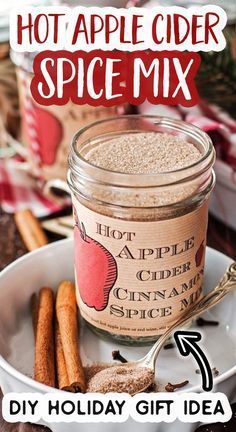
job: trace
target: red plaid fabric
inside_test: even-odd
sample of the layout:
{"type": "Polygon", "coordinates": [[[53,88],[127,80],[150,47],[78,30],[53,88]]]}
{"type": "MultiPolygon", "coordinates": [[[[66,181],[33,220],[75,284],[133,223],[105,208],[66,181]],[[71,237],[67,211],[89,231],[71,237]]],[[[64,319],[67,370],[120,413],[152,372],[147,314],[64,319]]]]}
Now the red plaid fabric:
{"type": "Polygon", "coordinates": [[[38,186],[35,179],[31,178],[29,174],[22,169],[19,169],[19,162],[14,159],[2,159],[0,162],[0,205],[5,212],[12,213],[25,208],[30,208],[38,218],[45,217],[61,210],[66,206],[70,205],[70,200],[69,198],[65,200],[64,204],[59,204],[51,200],[43,195],[38,186]]]}
{"type": "Polygon", "coordinates": [[[235,173],[236,169],[236,121],[233,119],[226,113],[220,110],[220,108],[212,105],[207,105],[202,102],[200,104],[192,108],[176,107],[157,105],[152,105],[148,103],[144,103],[139,107],[139,111],[141,114],[145,114],[165,116],[183,120],[198,127],[209,134],[213,142],[216,149],[218,160],[221,160],[226,165],[228,170],[231,169],[232,179],[236,184],[236,177],[235,173]]]}

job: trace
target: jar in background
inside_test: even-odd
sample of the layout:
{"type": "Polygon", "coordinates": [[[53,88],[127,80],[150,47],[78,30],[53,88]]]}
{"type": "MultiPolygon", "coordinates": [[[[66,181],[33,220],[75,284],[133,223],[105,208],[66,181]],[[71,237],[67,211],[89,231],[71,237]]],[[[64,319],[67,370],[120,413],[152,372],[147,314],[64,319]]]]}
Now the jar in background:
{"type": "MultiPolygon", "coordinates": [[[[75,219],[75,268],[78,304],[82,316],[93,330],[104,337],[109,336],[121,343],[132,344],[146,344],[154,341],[193,304],[201,297],[202,293],[208,212],[208,198],[214,184],[214,174],[212,168],[215,158],[215,154],[210,138],[198,128],[184,122],[167,118],[147,116],[124,116],[118,118],[97,122],[79,131],[74,138],[69,158],[68,182],[72,193],[75,219]],[[100,148],[104,153],[111,150],[109,142],[134,134],[142,144],[142,134],[149,132],[177,137],[192,144],[199,152],[199,160],[184,168],[158,173],[125,173],[102,168],[90,162],[88,155],[100,148]]],[[[110,156],[116,158],[114,144],[110,156]]]]}
{"type": "Polygon", "coordinates": [[[33,76],[32,72],[33,68],[34,53],[16,53],[12,52],[11,56],[16,66],[20,103],[20,108],[22,119],[22,141],[25,145],[27,150],[27,158],[30,162],[31,172],[34,176],[45,180],[58,179],[66,179],[68,150],[71,138],[79,128],[100,119],[113,116],[119,113],[123,114],[128,106],[106,107],[95,107],[87,105],[77,105],[70,101],[65,105],[61,106],[54,105],[48,106],[43,106],[37,103],[32,97],[30,90],[30,84],[33,76]]]}
{"type": "Polygon", "coordinates": [[[15,138],[17,138],[19,129],[20,119],[18,108],[18,94],[16,82],[15,68],[10,58],[9,31],[9,6],[4,2],[0,2],[0,114],[0,157],[9,157],[14,153],[9,145],[7,133],[10,133],[15,138]]]}

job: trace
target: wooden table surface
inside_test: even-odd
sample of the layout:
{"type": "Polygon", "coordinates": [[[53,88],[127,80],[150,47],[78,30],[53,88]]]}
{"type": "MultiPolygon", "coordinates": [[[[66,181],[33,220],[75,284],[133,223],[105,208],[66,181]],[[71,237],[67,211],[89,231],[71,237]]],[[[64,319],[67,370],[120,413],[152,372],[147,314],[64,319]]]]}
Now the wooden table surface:
{"type": "MultiPolygon", "coordinates": [[[[214,219],[210,218],[209,224],[208,237],[208,245],[225,253],[235,258],[236,260],[236,232],[230,230],[225,226],[214,219]]],[[[1,406],[2,394],[0,394],[0,432],[50,432],[50,429],[40,426],[36,426],[29,424],[10,424],[5,422],[2,417],[1,412],[1,406]]],[[[218,424],[212,428],[209,429],[209,425],[207,430],[213,432],[236,432],[236,413],[234,417],[228,426],[222,424],[218,424]]],[[[200,427],[199,432],[205,432],[204,427],[200,427]]],[[[236,404],[234,404],[235,413],[236,411],[236,404]]]]}

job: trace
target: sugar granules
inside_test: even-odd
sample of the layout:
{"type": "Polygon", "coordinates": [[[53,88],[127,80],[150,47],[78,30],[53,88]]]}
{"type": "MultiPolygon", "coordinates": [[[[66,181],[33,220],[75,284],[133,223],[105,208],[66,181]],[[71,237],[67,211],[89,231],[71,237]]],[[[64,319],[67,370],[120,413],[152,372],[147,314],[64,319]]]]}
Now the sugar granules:
{"type": "MultiPolygon", "coordinates": [[[[143,367],[135,367],[130,365],[126,365],[120,366],[114,366],[98,368],[95,373],[89,376],[87,392],[103,393],[114,392],[122,393],[123,391],[132,395],[145,390],[153,384],[154,380],[154,373],[152,369],[143,367]]],[[[94,370],[92,368],[90,373],[94,370]]]]}
{"type": "Polygon", "coordinates": [[[200,151],[192,144],[179,137],[170,134],[150,132],[146,133],[132,133],[122,135],[109,141],[103,142],[90,150],[85,157],[89,162],[99,167],[112,171],[133,174],[155,174],[165,172],[175,171],[188,166],[192,165],[200,159],[202,155],[200,151]]]}

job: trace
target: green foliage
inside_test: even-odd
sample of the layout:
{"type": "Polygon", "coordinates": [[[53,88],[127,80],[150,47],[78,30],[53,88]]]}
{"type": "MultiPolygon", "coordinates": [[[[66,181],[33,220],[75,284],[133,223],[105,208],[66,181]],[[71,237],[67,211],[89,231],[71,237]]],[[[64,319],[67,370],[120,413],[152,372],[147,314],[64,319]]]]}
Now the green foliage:
{"type": "Polygon", "coordinates": [[[205,52],[201,53],[202,62],[198,73],[196,79],[198,90],[201,97],[211,103],[216,104],[236,118],[236,58],[233,57],[232,41],[236,34],[231,33],[226,36],[227,40],[227,46],[222,52],[205,52]]]}

